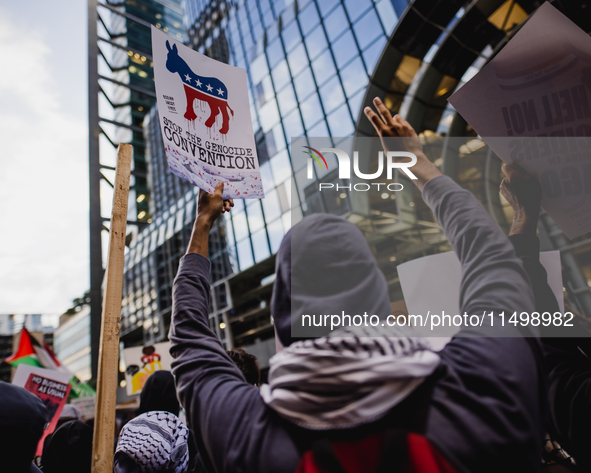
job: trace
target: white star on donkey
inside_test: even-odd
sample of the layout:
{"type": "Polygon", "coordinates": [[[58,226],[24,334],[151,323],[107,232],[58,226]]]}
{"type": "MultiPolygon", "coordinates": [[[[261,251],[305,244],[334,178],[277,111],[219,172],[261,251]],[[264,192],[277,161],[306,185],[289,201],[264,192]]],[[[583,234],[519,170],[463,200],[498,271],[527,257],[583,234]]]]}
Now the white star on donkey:
{"type": "Polygon", "coordinates": [[[185,76],[185,80],[188,82],[192,81],[191,80],[190,76],[187,74],[185,76]]]}
{"type": "Polygon", "coordinates": [[[206,86],[208,91],[210,92],[214,89],[213,88],[211,85],[207,84],[206,86]]]}
{"type": "Polygon", "coordinates": [[[199,87],[201,87],[202,84],[198,78],[195,85],[199,87]]]}
{"type": "Polygon", "coordinates": [[[224,91],[220,88],[217,89],[219,95],[222,95],[223,96],[224,91]]]}

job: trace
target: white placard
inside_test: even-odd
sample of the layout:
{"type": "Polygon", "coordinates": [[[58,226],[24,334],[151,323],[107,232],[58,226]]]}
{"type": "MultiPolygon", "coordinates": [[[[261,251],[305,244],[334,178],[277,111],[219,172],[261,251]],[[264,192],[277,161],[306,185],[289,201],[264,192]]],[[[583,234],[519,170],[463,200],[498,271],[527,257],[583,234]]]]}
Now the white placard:
{"type": "Polygon", "coordinates": [[[491,62],[448,99],[451,104],[504,162],[517,162],[528,172],[536,176],[543,190],[542,205],[568,238],[572,239],[591,231],[591,139],[574,137],[591,137],[591,38],[549,3],[544,3],[491,62]]]}
{"type": "Polygon", "coordinates": [[[211,193],[219,180],[224,182],[224,198],[263,198],[264,194],[252,126],[245,70],[216,61],[183,45],[152,25],[152,44],[155,84],[160,121],[169,169],[178,176],[211,193]]]}
{"type": "Polygon", "coordinates": [[[56,381],[67,385],[72,377],[71,373],[65,373],[60,371],[47,369],[35,366],[23,364],[19,364],[16,369],[16,373],[11,383],[24,388],[31,374],[33,374],[56,381]]]}
{"type": "Polygon", "coordinates": [[[126,369],[125,375],[126,379],[126,391],[129,396],[140,394],[147,379],[154,372],[160,370],[170,370],[171,366],[172,358],[170,354],[170,342],[165,342],[141,347],[127,348],[123,350],[123,357],[126,369]]]}
{"type": "MultiPolygon", "coordinates": [[[[423,257],[402,264],[397,267],[399,277],[405,301],[409,314],[419,314],[425,317],[428,313],[435,314],[443,313],[453,315],[460,314],[459,298],[461,279],[461,264],[453,251],[423,257]]],[[[548,274],[548,283],[557,300],[561,312],[564,313],[564,305],[561,264],[559,251],[540,252],[540,261],[548,274]]],[[[459,331],[459,327],[438,327],[437,332],[450,337],[459,331]]],[[[444,344],[450,339],[442,339],[444,344]]]]}

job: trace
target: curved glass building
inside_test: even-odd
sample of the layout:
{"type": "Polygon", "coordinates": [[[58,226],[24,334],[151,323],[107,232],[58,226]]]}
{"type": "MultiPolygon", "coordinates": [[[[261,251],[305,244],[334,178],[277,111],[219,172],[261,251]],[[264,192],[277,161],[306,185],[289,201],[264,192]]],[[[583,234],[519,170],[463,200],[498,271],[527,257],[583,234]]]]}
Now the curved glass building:
{"type": "MultiPolygon", "coordinates": [[[[430,212],[410,187],[395,199],[376,196],[360,207],[345,194],[321,197],[294,166],[289,145],[292,137],[373,137],[373,129],[361,111],[378,95],[389,109],[404,116],[424,138],[442,140],[444,152],[433,158],[442,171],[473,192],[503,229],[508,230],[511,214],[509,205],[499,196],[500,162],[446,100],[503,47],[541,3],[533,0],[440,0],[298,0],[256,0],[222,1],[187,0],[185,6],[189,46],[209,56],[247,70],[252,120],[266,196],[263,200],[238,200],[232,212],[221,218],[210,236],[210,258],[212,262],[211,327],[228,347],[240,345],[258,356],[264,366],[275,350],[269,304],[274,278],[274,256],[286,231],[306,214],[319,211],[343,215],[364,231],[389,284],[393,310],[405,310],[395,265],[414,258],[451,249],[430,212]]],[[[134,237],[126,261],[121,332],[125,346],[165,340],[170,322],[172,281],[186,248],[195,214],[196,190],[167,170],[155,108],[144,123],[148,149],[151,224],[134,237]]],[[[539,228],[543,249],[561,249],[564,285],[572,307],[591,316],[591,241],[588,235],[569,242],[547,215],[541,216],[539,228]]],[[[591,9],[585,9],[585,2],[568,2],[563,11],[586,31],[591,31],[591,9]]]]}

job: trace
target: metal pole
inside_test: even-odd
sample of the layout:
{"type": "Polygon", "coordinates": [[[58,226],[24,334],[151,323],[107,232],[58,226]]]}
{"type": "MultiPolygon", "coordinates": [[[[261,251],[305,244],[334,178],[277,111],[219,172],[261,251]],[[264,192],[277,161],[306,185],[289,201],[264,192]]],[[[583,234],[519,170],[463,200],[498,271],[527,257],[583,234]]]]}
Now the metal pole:
{"type": "Polygon", "coordinates": [[[98,19],[97,6],[97,0],[88,0],[88,102],[89,124],[89,202],[90,266],[90,314],[91,320],[90,324],[91,338],[91,369],[92,377],[96,379],[98,370],[101,322],[102,298],[101,288],[104,272],[102,261],[102,243],[101,238],[103,222],[101,218],[100,189],[101,174],[100,169],[99,142],[100,129],[99,122],[98,97],[99,90],[98,77],[98,44],[97,23],[98,19]]]}

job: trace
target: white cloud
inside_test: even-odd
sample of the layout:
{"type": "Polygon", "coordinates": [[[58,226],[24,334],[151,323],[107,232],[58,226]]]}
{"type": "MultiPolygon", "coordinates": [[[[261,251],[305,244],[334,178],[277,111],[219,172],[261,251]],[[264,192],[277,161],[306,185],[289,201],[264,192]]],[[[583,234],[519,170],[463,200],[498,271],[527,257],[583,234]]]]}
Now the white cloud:
{"type": "Polygon", "coordinates": [[[58,313],[68,308],[73,298],[81,296],[88,287],[88,218],[87,123],[65,112],[63,100],[85,100],[85,97],[60,96],[58,79],[52,75],[50,65],[52,55],[41,34],[29,31],[24,36],[22,27],[8,21],[5,15],[0,14],[0,62],[2,69],[0,76],[0,220],[0,313],[58,313]]]}

